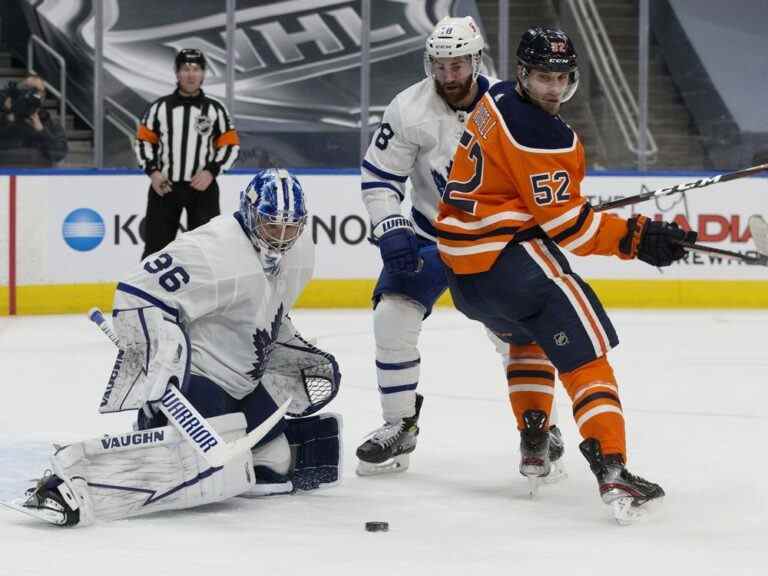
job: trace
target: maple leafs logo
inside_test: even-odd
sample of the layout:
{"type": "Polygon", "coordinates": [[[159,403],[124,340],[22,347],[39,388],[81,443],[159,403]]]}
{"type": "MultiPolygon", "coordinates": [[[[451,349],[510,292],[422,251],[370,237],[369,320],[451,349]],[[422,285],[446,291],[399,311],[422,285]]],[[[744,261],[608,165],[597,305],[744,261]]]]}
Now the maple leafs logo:
{"type": "Polygon", "coordinates": [[[254,369],[246,373],[255,381],[259,380],[265,371],[266,365],[278,334],[284,311],[283,303],[281,303],[274,318],[271,323],[268,331],[264,329],[257,329],[252,339],[255,352],[256,360],[253,364],[254,369]]]}
{"type": "MultiPolygon", "coordinates": [[[[431,173],[434,182],[436,186],[440,197],[443,196],[446,185],[446,179],[439,171],[432,169],[431,173]]],[[[446,168],[446,174],[450,174],[450,172],[452,165],[452,160],[446,168]]]]}

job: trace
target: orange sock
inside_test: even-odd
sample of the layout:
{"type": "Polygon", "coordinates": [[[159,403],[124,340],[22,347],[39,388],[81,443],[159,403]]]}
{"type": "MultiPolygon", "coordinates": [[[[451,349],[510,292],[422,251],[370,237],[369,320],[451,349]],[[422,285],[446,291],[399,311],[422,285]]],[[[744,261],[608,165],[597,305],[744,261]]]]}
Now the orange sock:
{"type": "Polygon", "coordinates": [[[528,410],[541,410],[549,416],[553,400],[555,376],[555,367],[548,359],[543,349],[535,343],[521,346],[509,345],[509,362],[507,366],[507,377],[510,402],[518,424],[518,430],[524,429],[523,413],[528,410]]]}
{"type": "Polygon", "coordinates": [[[568,373],[561,373],[560,377],[572,401],[574,418],[583,438],[594,438],[600,441],[603,454],[620,453],[626,462],[625,425],[618,392],[618,388],[612,369],[604,355],[568,373]]]}

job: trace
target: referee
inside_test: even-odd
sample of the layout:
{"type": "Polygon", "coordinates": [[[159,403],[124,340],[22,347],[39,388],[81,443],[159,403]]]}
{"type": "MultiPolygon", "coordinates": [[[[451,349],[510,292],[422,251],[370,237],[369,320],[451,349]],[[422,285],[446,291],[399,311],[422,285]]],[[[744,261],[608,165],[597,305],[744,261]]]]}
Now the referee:
{"type": "Polygon", "coordinates": [[[239,138],[229,115],[221,102],[204,94],[201,88],[205,76],[206,62],[204,54],[198,49],[182,49],[175,57],[177,88],[172,94],[159,98],[150,105],[143,117],[138,129],[135,149],[139,165],[151,179],[145,221],[145,246],[142,259],[163,248],[175,239],[183,208],[187,209],[187,223],[189,231],[200,226],[219,214],[219,189],[215,179],[220,172],[228,169],[235,163],[239,150],[239,138]]]}

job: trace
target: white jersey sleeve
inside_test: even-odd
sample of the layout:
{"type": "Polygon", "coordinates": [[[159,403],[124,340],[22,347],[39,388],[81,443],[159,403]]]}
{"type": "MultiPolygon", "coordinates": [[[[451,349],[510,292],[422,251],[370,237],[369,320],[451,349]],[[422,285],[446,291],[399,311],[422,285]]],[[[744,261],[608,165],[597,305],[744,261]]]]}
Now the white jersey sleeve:
{"type": "Polygon", "coordinates": [[[413,170],[419,151],[418,142],[414,140],[410,130],[403,121],[401,109],[402,98],[399,94],[387,107],[380,125],[374,134],[362,164],[362,196],[371,220],[374,225],[388,216],[400,214],[400,205],[404,198],[406,181],[413,170]]]}

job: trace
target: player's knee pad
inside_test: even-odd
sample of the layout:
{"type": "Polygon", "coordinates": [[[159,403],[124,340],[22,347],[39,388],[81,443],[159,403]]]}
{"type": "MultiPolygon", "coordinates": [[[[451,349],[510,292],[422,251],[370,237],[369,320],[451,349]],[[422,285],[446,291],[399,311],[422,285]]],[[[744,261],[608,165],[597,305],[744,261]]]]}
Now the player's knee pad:
{"type": "MultiPolygon", "coordinates": [[[[111,520],[151,513],[156,511],[188,508],[223,500],[248,490],[254,484],[252,456],[249,450],[235,456],[220,467],[210,467],[180,435],[173,427],[167,426],[144,431],[137,431],[80,442],[58,449],[51,459],[55,474],[64,481],[76,498],[82,523],[111,520]]],[[[226,442],[245,436],[246,422],[241,412],[212,418],[208,420],[226,442]]]]}
{"type": "Polygon", "coordinates": [[[400,295],[390,294],[383,294],[374,311],[374,334],[377,350],[377,357],[384,361],[391,359],[397,360],[401,358],[403,354],[418,355],[417,346],[423,320],[424,312],[423,306],[414,300],[400,295]]]}
{"type": "Polygon", "coordinates": [[[291,477],[295,489],[306,491],[335,486],[341,482],[342,474],[342,416],[336,413],[323,413],[307,417],[289,420],[286,434],[291,450],[293,465],[291,477]]]}
{"type": "Polygon", "coordinates": [[[189,346],[186,334],[179,324],[164,317],[160,309],[151,306],[144,308],[117,311],[114,320],[115,331],[120,341],[118,354],[100,406],[100,412],[105,413],[141,408],[146,402],[155,402],[161,398],[170,382],[180,389],[189,371],[189,346]]]}

